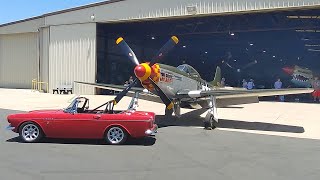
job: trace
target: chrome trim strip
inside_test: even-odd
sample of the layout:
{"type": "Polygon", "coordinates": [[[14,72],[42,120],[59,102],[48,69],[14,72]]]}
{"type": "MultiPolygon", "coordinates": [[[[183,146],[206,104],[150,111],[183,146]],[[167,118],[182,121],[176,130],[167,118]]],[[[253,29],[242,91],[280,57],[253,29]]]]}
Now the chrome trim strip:
{"type": "Polygon", "coordinates": [[[14,130],[16,128],[10,125],[12,124],[10,124],[4,129],[9,130],[14,130]]]}
{"type": "Polygon", "coordinates": [[[152,129],[147,129],[145,132],[146,135],[154,136],[157,132],[158,127],[156,124],[155,127],[152,129]]]}
{"type": "MultiPolygon", "coordinates": [[[[149,122],[152,120],[106,120],[104,121],[109,121],[122,122],[149,122]]],[[[101,121],[101,120],[100,119],[100,121],[101,121]]]]}

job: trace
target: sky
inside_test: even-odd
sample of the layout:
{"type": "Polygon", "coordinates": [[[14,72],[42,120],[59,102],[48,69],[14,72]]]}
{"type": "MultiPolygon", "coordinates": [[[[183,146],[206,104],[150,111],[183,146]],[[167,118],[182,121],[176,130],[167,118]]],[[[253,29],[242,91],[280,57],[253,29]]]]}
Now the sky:
{"type": "Polygon", "coordinates": [[[104,1],[102,0],[4,0],[1,2],[0,9],[0,24],[11,22],[28,18],[45,14],[46,13],[52,12],[69,8],[75,7],[92,3],[104,1]]]}

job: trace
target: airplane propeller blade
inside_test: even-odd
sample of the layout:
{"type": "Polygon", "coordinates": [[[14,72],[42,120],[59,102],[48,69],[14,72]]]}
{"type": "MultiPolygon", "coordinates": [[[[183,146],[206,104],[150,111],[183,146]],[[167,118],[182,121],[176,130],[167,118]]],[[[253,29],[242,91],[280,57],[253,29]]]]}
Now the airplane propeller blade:
{"type": "Polygon", "coordinates": [[[166,106],[167,109],[169,110],[173,108],[173,103],[166,95],[159,87],[150,77],[149,79],[153,85],[157,93],[162,101],[166,106]]]}
{"type": "Polygon", "coordinates": [[[138,79],[136,79],[138,78],[134,79],[134,81],[130,84],[122,91],[114,98],[114,105],[116,105],[128,92],[136,83],[138,79]]]}
{"type": "Polygon", "coordinates": [[[129,46],[122,37],[119,37],[116,41],[116,43],[127,56],[135,65],[139,65],[140,64],[135,54],[129,46]]]}
{"type": "MultiPolygon", "coordinates": [[[[149,64],[144,64],[144,66],[148,66],[150,68],[157,62],[161,60],[161,58],[167,54],[179,41],[179,40],[176,36],[172,36],[169,40],[159,51],[155,57],[151,60],[149,64]]],[[[141,67],[138,60],[136,56],[132,50],[124,40],[121,36],[116,41],[116,43],[122,50],[127,56],[136,66],[137,67],[141,67]]],[[[169,110],[173,108],[173,103],[166,95],[150,77],[147,78],[150,80],[154,87],[157,93],[163,102],[169,110]]],[[[114,100],[114,104],[117,104],[135,84],[137,80],[137,77],[129,86],[116,96],[114,100]]]]}
{"type": "Polygon", "coordinates": [[[153,58],[152,59],[149,65],[150,67],[155,64],[155,63],[160,61],[162,57],[166,55],[172,48],[173,50],[173,48],[177,43],[178,45],[179,40],[176,36],[172,36],[166,43],[158,52],[156,56],[153,58]]]}

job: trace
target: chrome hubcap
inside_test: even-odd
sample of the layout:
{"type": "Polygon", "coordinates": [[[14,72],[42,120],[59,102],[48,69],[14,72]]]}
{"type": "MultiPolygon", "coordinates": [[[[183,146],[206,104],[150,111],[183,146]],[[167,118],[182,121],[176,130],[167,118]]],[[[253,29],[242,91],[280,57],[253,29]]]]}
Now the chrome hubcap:
{"type": "Polygon", "coordinates": [[[109,130],[107,134],[107,137],[110,142],[114,144],[118,143],[122,141],[124,137],[124,133],[122,129],[118,127],[113,127],[110,129],[109,130]]]}
{"type": "Polygon", "coordinates": [[[24,126],[22,130],[22,134],[23,138],[27,141],[32,141],[36,139],[37,139],[37,138],[39,135],[39,129],[36,125],[32,124],[27,124],[29,125],[24,126]]]}

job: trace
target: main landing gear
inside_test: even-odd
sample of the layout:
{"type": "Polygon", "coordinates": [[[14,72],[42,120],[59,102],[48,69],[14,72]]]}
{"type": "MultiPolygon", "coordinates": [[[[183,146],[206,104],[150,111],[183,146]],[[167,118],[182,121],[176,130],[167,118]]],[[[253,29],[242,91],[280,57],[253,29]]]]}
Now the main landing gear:
{"type": "Polygon", "coordinates": [[[174,105],[173,108],[169,110],[170,109],[165,108],[165,116],[170,117],[174,116],[173,115],[173,113],[175,117],[180,118],[181,116],[181,109],[180,102],[181,101],[178,100],[174,101],[174,105]]]}
{"type": "Polygon", "coordinates": [[[135,92],[134,96],[133,96],[131,101],[128,107],[128,110],[137,110],[135,109],[139,106],[138,105],[139,92],[135,92]]]}
{"type": "Polygon", "coordinates": [[[216,104],[216,98],[214,96],[210,96],[210,99],[208,103],[209,109],[206,116],[204,120],[204,128],[208,130],[211,130],[217,127],[218,119],[217,109],[216,104]]]}

